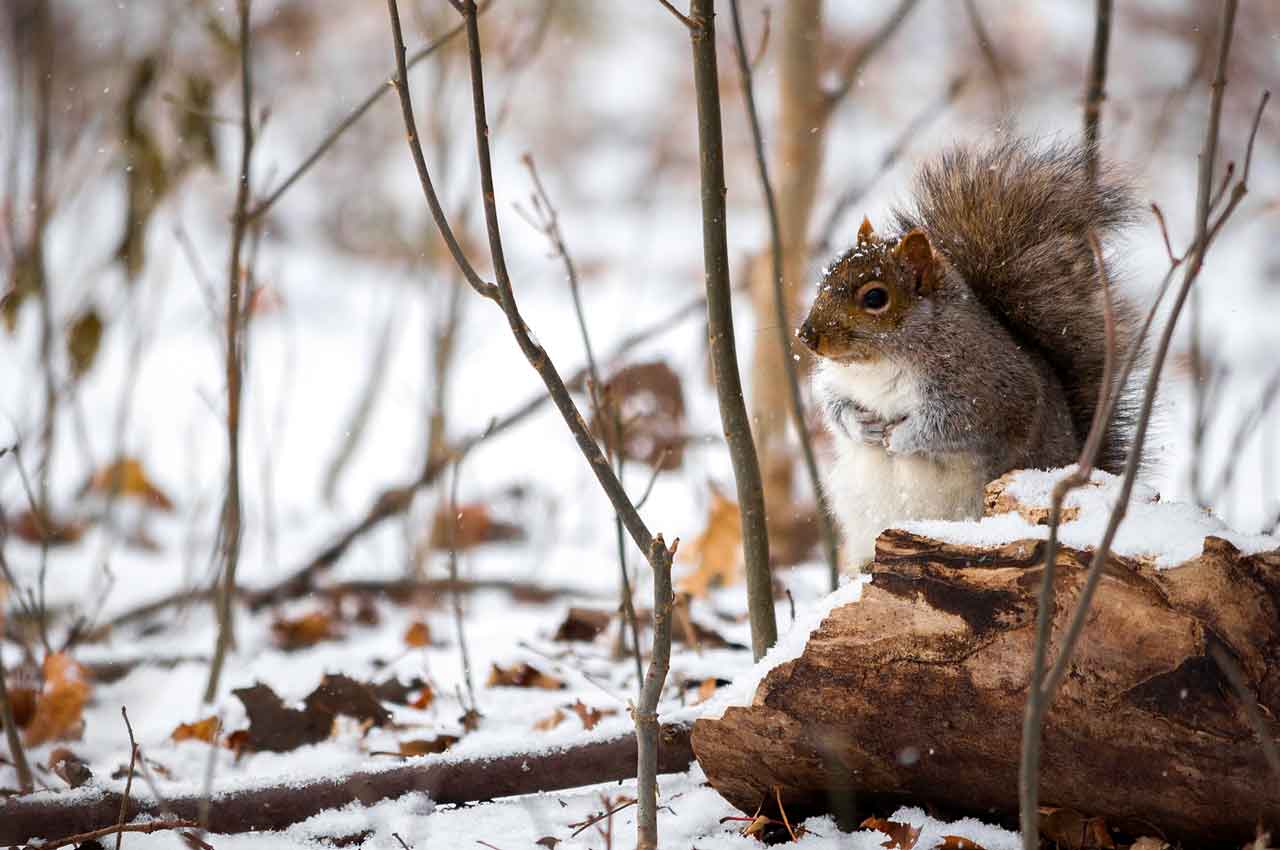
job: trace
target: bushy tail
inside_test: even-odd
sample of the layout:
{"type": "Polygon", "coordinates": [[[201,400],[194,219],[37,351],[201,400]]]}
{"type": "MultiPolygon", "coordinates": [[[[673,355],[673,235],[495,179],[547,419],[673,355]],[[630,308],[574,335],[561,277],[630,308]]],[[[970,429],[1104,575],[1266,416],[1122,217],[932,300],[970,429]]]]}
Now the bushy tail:
{"type": "MultiPolygon", "coordinates": [[[[922,227],[987,308],[1002,320],[1017,339],[1036,348],[1047,359],[1064,386],[1078,436],[1083,441],[1093,419],[1104,374],[1105,338],[1103,288],[1086,234],[1092,229],[1102,242],[1133,218],[1135,209],[1129,186],[1104,167],[1092,185],[1086,175],[1086,150],[1066,144],[1037,145],[1015,139],[987,148],[956,147],[925,166],[917,177],[914,208],[895,211],[899,228],[922,227]]],[[[1132,431],[1135,383],[1131,378],[1116,406],[1116,414],[1104,439],[1097,465],[1112,472],[1123,467],[1132,431]]],[[[1111,286],[1117,333],[1117,373],[1140,326],[1137,310],[1111,286]]]]}

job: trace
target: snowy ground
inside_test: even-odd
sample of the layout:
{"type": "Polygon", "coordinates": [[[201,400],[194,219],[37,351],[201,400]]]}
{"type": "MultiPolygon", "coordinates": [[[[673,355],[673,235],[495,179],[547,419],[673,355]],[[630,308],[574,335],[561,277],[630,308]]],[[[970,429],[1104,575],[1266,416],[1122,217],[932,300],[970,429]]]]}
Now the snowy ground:
{"type": "MultiPolygon", "coordinates": [[[[552,408],[481,445],[461,468],[460,501],[485,504],[525,529],[526,539],[463,552],[462,575],[562,588],[550,602],[522,602],[499,590],[470,594],[463,603],[482,726],[462,734],[461,668],[451,612],[444,600],[378,605],[378,624],[342,621],[340,636],[291,653],[277,648],[271,623],[323,609],[317,598],[238,617],[238,642],[213,707],[201,703],[216,626],[207,605],[176,609],[75,652],[86,665],[150,658],[185,659],[171,666],[144,665],[94,689],[77,751],[104,786],[129,757],[122,705],[166,795],[203,789],[211,748],[170,739],[175,726],[216,714],[227,731],[247,722],[233,690],[263,681],[287,701],[300,700],[329,672],[367,681],[426,679],[437,697],[426,710],[394,706],[395,730],[343,728],[332,739],[282,754],[214,752],[214,788],[303,780],[386,763],[402,740],[461,734],[452,756],[568,743],[587,734],[574,714],[549,731],[533,726],[574,701],[611,712],[591,735],[623,730],[637,685],[631,662],[610,657],[612,631],[585,645],[551,640],[570,606],[613,606],[619,577],[611,513],[552,408]],[[563,691],[484,686],[491,664],[526,662],[566,683],[563,691]],[[434,643],[409,647],[403,635],[414,621],[429,624],[434,643]]],[[[431,384],[429,330],[442,311],[448,277],[418,258],[349,251],[325,227],[335,209],[366,226],[357,235],[417,241],[428,222],[390,97],[276,208],[261,249],[260,272],[284,306],[252,321],[243,444],[246,512],[242,584],[265,587],[298,567],[365,511],[374,495],[420,468],[431,384]],[[341,444],[380,333],[394,334],[382,394],[331,505],[319,499],[325,468],[341,444]],[[390,206],[390,221],[373,219],[361,203],[363,189],[390,206]]],[[[130,289],[110,259],[123,215],[119,153],[91,126],[71,154],[85,180],[50,225],[48,253],[59,316],[94,303],[108,319],[100,358],[60,416],[51,487],[55,508],[67,517],[93,508],[78,494],[88,474],[116,454],[123,414],[123,445],[177,505],[167,515],[122,505],[115,530],[93,527],[79,543],[49,552],[47,604],[103,622],[150,600],[210,582],[225,459],[220,321],[172,234],[177,226],[190,233],[207,276],[220,287],[236,150],[232,128],[223,128],[222,170],[196,172],[151,222],[147,273],[130,289]],[[157,546],[145,551],[120,539],[139,522],[157,546]]],[[[490,87],[510,111],[494,135],[495,168],[510,266],[525,317],[564,374],[582,364],[583,352],[559,264],[509,205],[529,194],[519,155],[534,152],[585,280],[586,309],[598,353],[628,331],[662,318],[697,291],[702,273],[685,34],[657,5],[636,0],[593,17],[590,32],[552,31],[536,60],[518,75],[489,74],[490,87]],[[674,147],[676,168],[657,171],[658,150],[674,147]],[[555,142],[572,153],[543,154],[555,142]]],[[[1212,504],[1219,517],[1245,535],[1261,531],[1280,508],[1280,414],[1273,410],[1237,452],[1230,437],[1275,371],[1280,297],[1274,241],[1280,168],[1274,116],[1264,123],[1251,182],[1256,189],[1213,251],[1202,282],[1205,347],[1230,371],[1204,449],[1210,482],[1234,454],[1239,472],[1212,504]]],[[[365,847],[397,847],[393,831],[413,847],[526,847],[549,835],[563,848],[605,847],[595,827],[570,835],[608,799],[635,795],[632,782],[437,811],[419,796],[319,816],[275,836],[214,836],[215,847],[317,848],[319,838],[370,832],[365,847]]],[[[263,48],[259,96],[273,110],[258,153],[257,181],[277,179],[388,70],[391,55],[380,5],[359,11],[325,0],[343,27],[321,27],[293,57],[281,45],[263,48]]],[[[869,175],[888,142],[953,71],[975,62],[964,21],[920,13],[869,69],[831,129],[821,197],[869,175]],[[903,79],[932,81],[920,97],[898,97],[903,79]]],[[[1190,235],[1196,140],[1203,108],[1194,100],[1155,152],[1145,131],[1158,86],[1179,79],[1191,57],[1184,45],[1147,34],[1140,55],[1120,51],[1104,127],[1108,152],[1133,171],[1143,197],[1160,201],[1176,244],[1190,235]]],[[[732,483],[705,363],[705,329],[695,317],[653,338],[626,361],[665,360],[683,379],[691,444],[682,470],[660,476],[642,514],[653,530],[691,542],[706,524],[711,482],[732,483]]],[[[447,404],[453,436],[477,430],[540,390],[493,305],[468,298],[447,404]]],[[[1081,65],[1091,25],[1085,4],[1055,4],[1019,20],[990,20],[997,43],[1012,25],[1031,26],[1014,112],[1021,133],[1076,133],[1078,90],[1061,85],[1062,63],[1081,65]]],[[[38,317],[28,308],[13,335],[0,333],[0,447],[21,440],[34,464],[42,407],[38,317]]],[[[662,846],[755,847],[696,769],[663,779],[662,846]]],[[[426,490],[405,516],[360,539],[327,577],[333,581],[404,577],[445,492],[426,490]]],[[[914,140],[905,162],[880,178],[863,211],[876,220],[903,191],[914,161],[950,141],[999,132],[986,96],[974,96],[914,140]]],[[[1151,484],[1166,499],[1186,498],[1191,454],[1186,369],[1174,370],[1166,386],[1151,484]]],[[[744,260],[765,233],[739,108],[727,99],[731,256],[744,260]]],[[[702,680],[743,678],[731,692],[749,693],[751,661],[748,650],[677,647],[662,711],[688,715],[702,680]]],[[[1157,228],[1145,220],[1119,251],[1132,292],[1146,298],[1165,269],[1157,228]]],[[[137,2],[85,25],[129,56],[162,26],[137,2]]],[[[909,808],[888,816],[922,826],[921,850],[954,833],[992,850],[1017,847],[1016,834],[974,822],[943,825],[909,808]]],[[[731,587],[694,602],[693,617],[741,647],[749,644],[741,590],[731,587]]],[[[815,561],[780,573],[802,630],[824,603],[825,569],[815,561]]],[[[460,128],[468,127],[461,64],[452,61],[446,94],[429,101],[436,77],[429,67],[414,78],[420,113],[436,107],[460,128]]],[[[829,820],[813,820],[798,847],[880,847],[881,833],[840,834],[829,820]]],[[[459,132],[444,194],[451,209],[472,192],[468,133],[459,132]]],[[[837,33],[863,33],[885,13],[879,4],[834,4],[831,15],[837,33]]],[[[39,583],[39,549],[12,539],[6,549],[20,588],[39,583]]],[[[26,504],[15,465],[0,457],[0,505],[13,514],[26,504]]],[[[634,809],[612,817],[614,847],[631,846],[634,809]]],[[[773,64],[766,60],[757,79],[767,117],[775,108],[773,64]]],[[[739,348],[744,365],[758,330],[740,303],[739,348]]],[[[628,552],[639,605],[652,597],[640,557],[628,552]]],[[[177,53],[201,45],[198,22],[176,28],[177,53]]],[[[431,551],[420,564],[422,578],[444,577],[445,555],[431,551]]],[[[131,847],[175,847],[173,835],[130,836],[131,847]]],[[[496,15],[533,15],[533,0],[509,0],[496,15]]],[[[1237,157],[1244,143],[1237,122],[1222,147],[1237,157]]],[[[224,87],[218,111],[236,112],[235,86],[224,87]]],[[[1233,88],[1227,97],[1246,110],[1257,93],[1233,88]]],[[[262,0],[254,17],[268,23],[281,4],[262,0]]],[[[625,480],[639,492],[649,470],[635,466],[625,480]]],[[[17,644],[0,644],[9,668],[21,659],[17,644]]],[[[16,786],[13,770],[0,763],[0,788],[16,786]]],[[[33,749],[32,761],[45,764],[54,742],[33,749]]],[[[779,623],[791,622],[791,604],[780,600],[779,623]]],[[[58,790],[64,783],[45,771],[40,781],[58,790]]],[[[750,21],[763,4],[744,3],[750,21]]]]}

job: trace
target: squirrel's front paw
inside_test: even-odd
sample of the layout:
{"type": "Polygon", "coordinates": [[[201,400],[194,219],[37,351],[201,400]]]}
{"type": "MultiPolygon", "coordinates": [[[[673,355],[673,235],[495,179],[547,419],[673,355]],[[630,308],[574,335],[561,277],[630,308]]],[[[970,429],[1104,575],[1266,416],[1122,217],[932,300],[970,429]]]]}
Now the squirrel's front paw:
{"type": "Polygon", "coordinates": [[[851,430],[856,432],[850,435],[860,440],[864,445],[880,447],[888,447],[891,434],[898,421],[887,421],[876,414],[857,405],[852,405],[848,413],[848,417],[854,426],[851,430]]]}
{"type": "Polygon", "coordinates": [[[907,454],[919,451],[920,447],[916,434],[907,422],[908,417],[902,417],[886,425],[886,436],[883,444],[889,454],[907,454]]]}

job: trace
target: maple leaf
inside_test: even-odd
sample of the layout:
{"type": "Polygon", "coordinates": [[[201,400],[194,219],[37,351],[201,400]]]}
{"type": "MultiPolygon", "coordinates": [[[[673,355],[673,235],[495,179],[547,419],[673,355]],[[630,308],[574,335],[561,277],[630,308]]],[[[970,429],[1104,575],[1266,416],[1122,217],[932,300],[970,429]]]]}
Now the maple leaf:
{"type": "Polygon", "coordinates": [[[591,708],[585,705],[581,700],[577,700],[570,708],[579,718],[585,730],[590,731],[598,724],[600,720],[607,716],[616,715],[616,710],[591,708]]]}

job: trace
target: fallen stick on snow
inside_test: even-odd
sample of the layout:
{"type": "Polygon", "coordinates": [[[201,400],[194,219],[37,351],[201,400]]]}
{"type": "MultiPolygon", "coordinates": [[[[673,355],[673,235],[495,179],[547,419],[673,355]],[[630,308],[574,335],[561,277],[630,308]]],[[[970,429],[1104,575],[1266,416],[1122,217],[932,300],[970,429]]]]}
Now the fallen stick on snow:
{"type": "MultiPolygon", "coordinates": [[[[635,776],[636,744],[633,732],[567,747],[482,757],[427,756],[398,767],[321,778],[305,783],[294,780],[273,785],[215,793],[209,801],[208,831],[215,834],[282,829],[328,809],[336,809],[354,802],[366,805],[411,793],[425,793],[435,804],[463,804],[516,795],[557,790],[631,778],[635,776]]],[[[50,841],[115,825],[120,816],[121,794],[113,790],[85,789],[60,795],[44,793],[31,797],[11,797],[0,804],[0,846],[19,845],[39,838],[50,841]]],[[[688,726],[680,724],[661,725],[658,773],[684,772],[692,760],[688,726]]],[[[127,818],[168,816],[196,820],[204,798],[201,793],[169,798],[165,807],[155,800],[130,798],[127,818]]]]}

